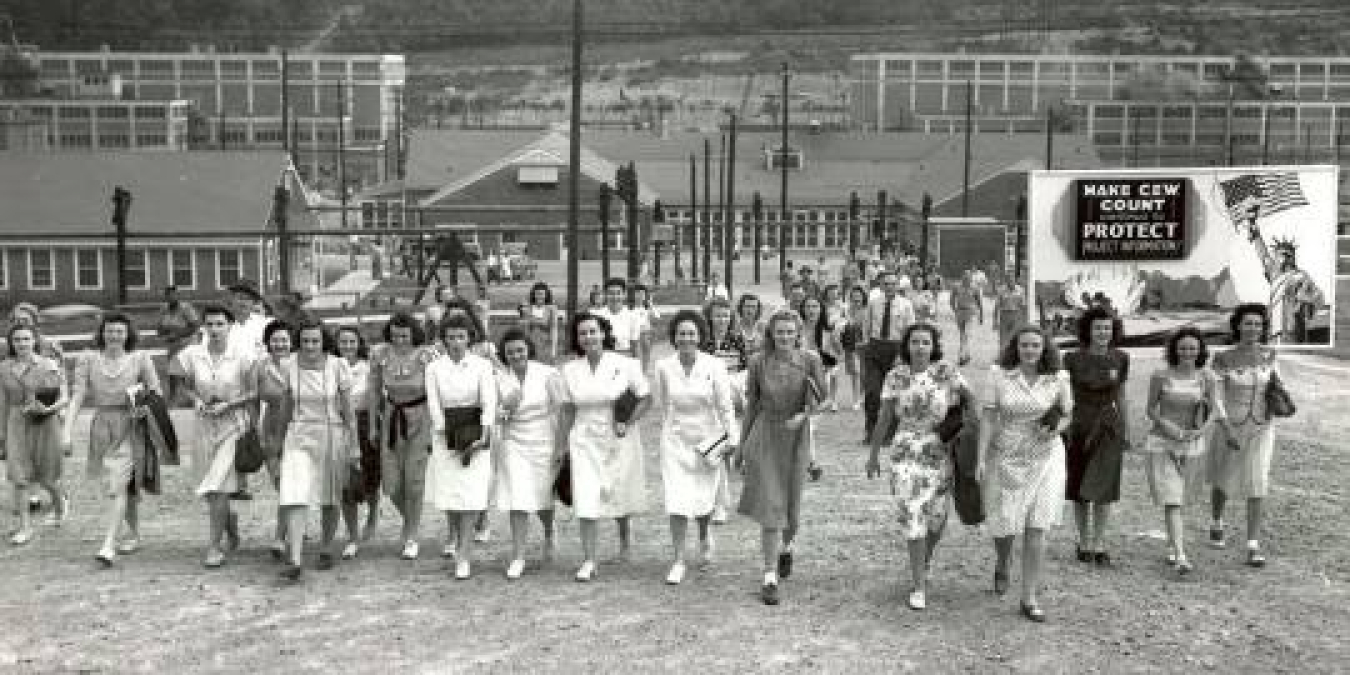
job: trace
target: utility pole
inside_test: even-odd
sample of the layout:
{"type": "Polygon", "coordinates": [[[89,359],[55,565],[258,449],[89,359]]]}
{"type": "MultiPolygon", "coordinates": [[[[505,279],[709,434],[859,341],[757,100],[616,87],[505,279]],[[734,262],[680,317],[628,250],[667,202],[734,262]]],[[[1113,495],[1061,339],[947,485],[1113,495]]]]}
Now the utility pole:
{"type": "Polygon", "coordinates": [[[754,247],[753,254],[754,283],[757,285],[761,283],[761,257],[760,252],[762,245],[762,233],[763,201],[760,194],[757,190],[753,195],[751,210],[753,222],[753,243],[754,247]]]}
{"type": "MultiPolygon", "coordinates": [[[[600,225],[601,229],[601,261],[602,269],[601,278],[606,281],[611,277],[609,249],[610,249],[610,219],[612,196],[613,190],[608,183],[601,183],[598,196],[600,225]]],[[[624,168],[620,165],[618,172],[623,172],[624,168]]],[[[619,178],[616,174],[616,184],[619,178]]]]}
{"type": "Polygon", "coordinates": [[[788,109],[790,72],[788,62],[783,62],[781,70],[782,84],[780,104],[781,122],[780,126],[781,138],[778,156],[781,174],[780,193],[780,212],[778,241],[779,247],[779,271],[780,276],[786,271],[787,249],[787,241],[790,221],[788,205],[788,170],[787,166],[789,113],[788,109]]]}
{"type": "Polygon", "coordinates": [[[1054,127],[1055,121],[1054,108],[1053,104],[1047,105],[1046,122],[1046,148],[1045,152],[1046,158],[1046,169],[1049,170],[1053,169],[1054,144],[1054,127]]]}
{"type": "Polygon", "coordinates": [[[860,201],[856,190],[850,193],[849,200],[848,214],[849,222],[849,258],[850,262],[856,261],[859,236],[859,225],[860,201]]]}
{"type": "Polygon", "coordinates": [[[724,264],[725,268],[724,281],[729,298],[734,297],[733,290],[733,267],[736,238],[737,233],[735,226],[736,216],[734,183],[737,136],[737,115],[733,112],[730,116],[730,123],[728,137],[728,150],[726,162],[725,214],[723,222],[725,232],[724,241],[724,264]]]}
{"type": "Polygon", "coordinates": [[[711,184],[711,144],[710,139],[704,138],[703,186],[703,225],[702,230],[703,262],[704,282],[710,281],[712,269],[712,239],[711,184]]]}
{"type": "Polygon", "coordinates": [[[281,80],[281,130],[283,138],[283,149],[287,154],[292,165],[298,168],[297,154],[295,148],[295,138],[292,133],[290,104],[289,99],[289,59],[287,50],[281,50],[281,66],[280,70],[281,80]]]}
{"type": "Polygon", "coordinates": [[[291,240],[288,230],[288,213],[289,193],[284,180],[274,188],[272,218],[277,235],[277,246],[279,289],[281,293],[285,294],[291,292],[291,240]]]}
{"type": "Polygon", "coordinates": [[[689,159],[690,198],[689,223],[690,229],[689,233],[690,249],[690,273],[689,278],[691,282],[699,278],[699,241],[701,234],[700,212],[698,207],[697,168],[697,158],[695,154],[690,154],[689,159]]]}
{"type": "Polygon", "coordinates": [[[345,232],[349,227],[347,210],[348,202],[346,185],[345,162],[345,122],[344,118],[346,110],[345,97],[345,91],[342,80],[337,80],[336,85],[337,110],[336,117],[337,134],[336,151],[336,168],[339,199],[342,207],[341,214],[341,229],[345,232]]]}
{"type": "Polygon", "coordinates": [[[930,221],[933,204],[932,196],[925,192],[922,197],[921,208],[921,215],[920,266],[925,274],[932,272],[929,267],[930,261],[930,221]]]}
{"type": "Polygon", "coordinates": [[[972,149],[973,97],[974,93],[972,80],[967,80],[966,87],[965,125],[962,200],[962,218],[969,217],[969,200],[971,173],[972,149]]]}
{"type": "Polygon", "coordinates": [[[725,247],[725,238],[722,234],[726,226],[725,216],[726,212],[726,170],[727,136],[725,132],[719,134],[719,152],[717,156],[717,207],[715,213],[715,220],[722,226],[713,233],[719,258],[725,260],[728,253],[725,247]]]}
{"type": "Polygon", "coordinates": [[[127,288],[126,279],[127,257],[127,218],[132,198],[130,191],[118,185],[114,189],[112,199],[113,205],[112,223],[116,237],[115,261],[117,269],[117,289],[116,294],[117,304],[122,305],[127,304],[127,288]]]}
{"type": "Polygon", "coordinates": [[[877,208],[876,215],[878,223],[878,236],[884,245],[888,239],[889,229],[887,222],[887,192],[884,190],[879,190],[877,198],[877,208]]]}
{"type": "Polygon", "coordinates": [[[628,240],[627,253],[627,277],[630,285],[638,282],[640,275],[640,256],[643,249],[640,224],[639,191],[635,162],[630,161],[626,169],[625,186],[626,208],[628,240]]]}
{"type": "Polygon", "coordinates": [[[1263,119],[1262,144],[1261,165],[1267,165],[1269,161],[1270,140],[1271,128],[1271,109],[1268,103],[1263,105],[1263,119]]]}
{"type": "Polygon", "coordinates": [[[580,197],[579,189],[581,160],[582,59],[583,37],[583,0],[573,0],[571,67],[571,102],[569,136],[568,233],[567,290],[567,310],[569,319],[577,315],[579,291],[580,197]]]}

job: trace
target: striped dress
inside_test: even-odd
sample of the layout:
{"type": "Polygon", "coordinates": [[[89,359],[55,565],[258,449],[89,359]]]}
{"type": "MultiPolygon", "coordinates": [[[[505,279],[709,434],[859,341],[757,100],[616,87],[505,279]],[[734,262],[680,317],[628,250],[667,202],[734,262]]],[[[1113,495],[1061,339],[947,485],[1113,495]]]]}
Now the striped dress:
{"type": "Polygon", "coordinates": [[[1069,379],[1066,371],[1039,376],[1029,383],[1017,369],[1006,370],[996,365],[992,374],[995,412],[999,417],[986,472],[984,495],[991,532],[994,537],[1013,536],[1028,528],[1047,529],[1059,523],[1066,480],[1065,449],[1061,438],[1057,434],[1048,441],[1041,440],[1038,431],[1041,417],[1056,401],[1069,379]]]}

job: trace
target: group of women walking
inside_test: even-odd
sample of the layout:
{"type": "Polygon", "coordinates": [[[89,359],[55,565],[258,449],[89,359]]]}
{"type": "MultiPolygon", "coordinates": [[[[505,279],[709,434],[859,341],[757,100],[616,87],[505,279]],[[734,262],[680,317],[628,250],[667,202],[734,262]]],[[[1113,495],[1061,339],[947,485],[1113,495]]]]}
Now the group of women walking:
{"type": "MultiPolygon", "coordinates": [[[[243,540],[230,500],[244,471],[265,468],[279,496],[272,552],[288,582],[303,576],[308,512],[320,510],[317,570],[357,556],[377,525],[381,493],[387,496],[401,519],[400,556],[419,558],[424,504],[446,515],[445,547],[457,579],[469,579],[488,510],[508,511],[511,536],[507,579],[523,576],[531,519],[542,523],[544,562],[555,557],[554,504],[560,497],[570,504],[580,527],[582,556],[574,578],[585,583],[600,576],[599,523],[615,520],[620,563],[632,557],[632,517],[647,510],[644,447],[656,445],[672,550],[666,583],[677,584],[715,559],[712,527],[732,508],[760,525],[763,603],[779,604],[781,584],[792,575],[804,483],[818,477],[812,429],[816,414],[833,408],[831,372],[857,358],[846,325],[868,302],[863,288],[773,311],[752,295],[677,312],[664,326],[671,352],[644,368],[645,349],[620,352],[616,324],[653,342],[652,314],[622,317],[623,307],[580,312],[561,329],[547,288],[536,285],[514,326],[492,343],[472,306],[447,300],[433,324],[399,313],[389,319],[373,349],[355,326],[331,330],[313,318],[267,324],[256,352],[231,341],[239,319],[230,307],[211,305],[200,311],[204,339],[177,352],[173,369],[194,411],[196,491],[206,501],[209,526],[203,564],[219,568],[243,540]],[[652,416],[659,425],[658,439],[642,439],[642,421],[652,416]],[[740,498],[732,504],[731,475],[744,475],[740,498]],[[686,544],[691,523],[698,543],[692,564],[686,544]],[[346,543],[337,546],[339,524],[346,521],[346,543]]],[[[884,379],[881,408],[865,464],[868,477],[888,476],[899,529],[907,545],[912,586],[906,603],[923,610],[930,600],[928,577],[961,472],[952,449],[957,437],[977,438],[973,471],[995,552],[993,590],[1008,592],[1014,539],[1022,535],[1020,608],[1026,618],[1046,620],[1039,593],[1047,530],[1057,525],[1064,499],[1072,500],[1078,529],[1077,561],[1110,566],[1109,509],[1119,499],[1124,452],[1143,451],[1152,498],[1162,508],[1169,541],[1168,561],[1180,575],[1192,572],[1181,515],[1208,479],[1212,486],[1210,544],[1223,547],[1227,539],[1222,519],[1227,499],[1247,500],[1246,563],[1264,564],[1260,536],[1273,440],[1266,390],[1279,384],[1277,357],[1264,345],[1270,322],[1264,305],[1241,305],[1231,315],[1233,347],[1210,359],[1202,334],[1183,328],[1167,340],[1164,366],[1151,374],[1144,409],[1150,428],[1136,439],[1129,431],[1129,355],[1117,348],[1121,323],[1107,308],[1091,308],[1079,322],[1079,347],[1062,358],[1048,334],[1033,325],[1009,329],[983,391],[977,394],[960,368],[970,357],[964,336],[955,363],[944,359],[944,334],[933,321],[918,320],[904,330],[899,357],[884,379]]],[[[111,503],[96,560],[106,567],[140,548],[140,500],[160,490],[155,436],[145,432],[151,410],[144,395],[164,388],[128,317],[108,312],[94,334],[94,348],[67,379],[61,362],[43,354],[37,327],[14,322],[7,336],[9,357],[0,364],[5,447],[18,507],[34,486],[49,491],[57,524],[70,504],[59,486],[62,451],[83,408],[93,408],[87,464],[111,503]]],[[[952,307],[965,323],[984,310],[966,278],[952,307]]],[[[31,541],[35,526],[27,508],[22,508],[13,544],[31,541]]]]}

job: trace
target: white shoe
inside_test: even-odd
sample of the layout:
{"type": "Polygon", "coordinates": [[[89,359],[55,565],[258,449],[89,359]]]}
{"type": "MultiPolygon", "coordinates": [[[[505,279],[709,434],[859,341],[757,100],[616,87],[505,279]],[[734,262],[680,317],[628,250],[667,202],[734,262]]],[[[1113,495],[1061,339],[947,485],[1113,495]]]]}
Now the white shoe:
{"type": "Polygon", "coordinates": [[[589,582],[593,580],[596,572],[596,564],[592,561],[586,560],[578,570],[575,577],[577,582],[589,582]]]}
{"type": "Polygon", "coordinates": [[[478,543],[487,543],[491,541],[492,535],[490,527],[482,530],[476,531],[474,537],[474,541],[478,543]]]}
{"type": "Polygon", "coordinates": [[[517,580],[522,576],[525,566],[525,561],[521,559],[515,559],[509,565],[506,572],[506,578],[509,580],[517,580]]]}
{"type": "Polygon", "coordinates": [[[17,546],[29,543],[34,538],[33,530],[31,529],[23,529],[16,532],[10,537],[10,543],[17,546]]]}
{"type": "Polygon", "coordinates": [[[922,610],[926,608],[926,596],[924,591],[920,590],[914,590],[909,594],[907,603],[910,608],[914,610],[922,610]]]}
{"type": "Polygon", "coordinates": [[[467,580],[471,578],[471,566],[469,561],[465,560],[457,561],[455,572],[455,580],[467,580]]]}
{"type": "Polygon", "coordinates": [[[711,515],[710,521],[715,524],[726,524],[729,519],[726,507],[718,506],[714,508],[714,509],[711,515]]]}
{"type": "Polygon", "coordinates": [[[401,558],[405,560],[414,560],[418,558],[420,548],[418,541],[414,539],[411,539],[406,541],[401,553],[401,558]]]}
{"type": "Polygon", "coordinates": [[[457,545],[454,543],[448,543],[443,546],[441,556],[454,561],[457,557],[457,545]]]}
{"type": "Polygon", "coordinates": [[[348,542],[344,547],[341,553],[341,559],[346,560],[356,559],[358,553],[359,547],[357,543],[353,541],[354,542],[348,542]]]}
{"type": "Polygon", "coordinates": [[[681,583],[685,575],[686,569],[685,564],[681,561],[673,564],[665,580],[668,585],[677,585],[681,583]]]}
{"type": "Polygon", "coordinates": [[[131,554],[137,552],[139,545],[139,540],[134,537],[123,540],[116,546],[116,552],[120,554],[131,554]]]}

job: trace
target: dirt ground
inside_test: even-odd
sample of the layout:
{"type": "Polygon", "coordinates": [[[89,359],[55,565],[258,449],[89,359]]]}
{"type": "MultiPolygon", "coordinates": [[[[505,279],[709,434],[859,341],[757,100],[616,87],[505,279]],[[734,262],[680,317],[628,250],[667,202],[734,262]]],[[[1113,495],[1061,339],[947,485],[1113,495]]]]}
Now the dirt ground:
{"type": "MultiPolygon", "coordinates": [[[[1303,410],[1280,431],[1265,541],[1272,562],[1262,571],[1245,568],[1235,547],[1220,552],[1202,546],[1205,507],[1198,504],[1186,513],[1197,573],[1182,582],[1164,566],[1161,513],[1150,503],[1139,457],[1130,457],[1110,544],[1118,566],[1107,571],[1075,563],[1069,516],[1051,536],[1043,602],[1050,622],[1035,625],[1017,615],[1015,591],[1002,600],[990,593],[993,553],[988,534],[953,521],[934,561],[928,611],[905,608],[908,572],[884,481],[864,478],[860,411],[825,416],[816,436],[826,477],[808,487],[796,569],[783,588],[783,605],[767,608],[758,601],[757,529],[741,517],[716,529],[716,566],[674,587],[663,584],[670,555],[666,522],[662,515],[655,443],[648,442],[649,512],[635,521],[636,551],[631,564],[602,564],[595,584],[572,581],[580,553],[576,520],[561,522],[558,562],[540,568],[536,533],[525,578],[511,583],[502,577],[508,552],[505,516],[494,514],[494,540],[481,549],[473,580],[456,582],[439,553],[443,521],[428,513],[420,561],[398,560],[395,514],[385,503],[380,531],[358,560],[325,572],[307,570],[302,584],[282,586],[266,549],[273,522],[274,492],[255,477],[258,500],[242,504],[245,545],[220,571],[200,567],[206,519],[182,468],[170,471],[167,491],[144,508],[142,550],[105,572],[94,565],[102,503],[93,487],[73,478],[74,516],[59,532],[44,524],[36,541],[21,548],[0,544],[0,673],[609,672],[842,672],[1097,673],[1248,672],[1337,673],[1350,667],[1349,533],[1346,527],[1347,370],[1301,356],[1285,367],[1303,410]]],[[[984,331],[969,377],[980,389],[994,347],[984,331]]],[[[1134,362],[1133,399],[1139,401],[1156,357],[1139,353],[1134,362]]],[[[1242,524],[1242,510],[1229,507],[1230,532],[1242,524]]],[[[614,551],[613,527],[604,527],[601,547],[614,551]]],[[[79,457],[67,464],[67,475],[81,475],[79,457]]],[[[653,439],[659,430],[649,420],[642,431],[653,439]]]]}

